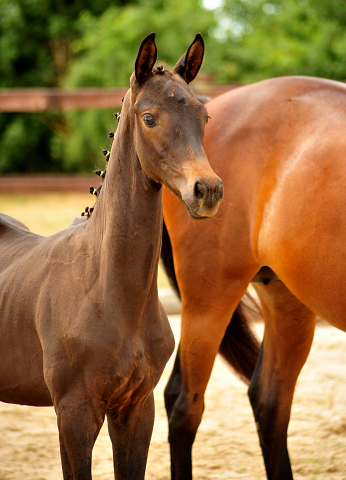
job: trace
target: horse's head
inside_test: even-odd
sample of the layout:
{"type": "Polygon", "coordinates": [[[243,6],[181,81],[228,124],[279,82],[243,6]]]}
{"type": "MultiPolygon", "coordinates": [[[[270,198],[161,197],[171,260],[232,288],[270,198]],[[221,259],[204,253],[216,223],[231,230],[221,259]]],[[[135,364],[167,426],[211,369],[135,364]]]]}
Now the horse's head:
{"type": "Polygon", "coordinates": [[[131,101],[135,114],[135,149],[141,165],[147,176],[156,182],[167,186],[186,206],[190,215],[195,218],[205,218],[215,214],[223,196],[223,184],[211,168],[205,153],[203,140],[205,125],[208,120],[208,114],[205,106],[194,96],[188,85],[196,76],[202,63],[204,52],[203,38],[198,34],[186,52],[178,62],[172,72],[165,69],[163,65],[155,66],[157,51],[154,39],[156,35],[152,33],[143,40],[139,50],[135,66],[135,71],[131,78],[131,101]]]}

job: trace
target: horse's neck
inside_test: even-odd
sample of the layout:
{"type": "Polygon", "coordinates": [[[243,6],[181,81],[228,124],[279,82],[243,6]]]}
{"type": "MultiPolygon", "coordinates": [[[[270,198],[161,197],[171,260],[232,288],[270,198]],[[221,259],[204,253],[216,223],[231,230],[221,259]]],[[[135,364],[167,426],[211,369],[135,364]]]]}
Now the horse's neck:
{"type": "Polygon", "coordinates": [[[162,211],[162,197],[161,192],[152,187],[140,166],[138,159],[135,152],[131,126],[122,115],[122,119],[115,137],[113,144],[105,181],[93,213],[88,223],[88,229],[93,238],[94,249],[99,249],[100,261],[100,275],[103,279],[106,291],[117,289],[123,291],[126,297],[139,299],[147,296],[151,290],[157,288],[157,269],[161,245],[162,211]]]}

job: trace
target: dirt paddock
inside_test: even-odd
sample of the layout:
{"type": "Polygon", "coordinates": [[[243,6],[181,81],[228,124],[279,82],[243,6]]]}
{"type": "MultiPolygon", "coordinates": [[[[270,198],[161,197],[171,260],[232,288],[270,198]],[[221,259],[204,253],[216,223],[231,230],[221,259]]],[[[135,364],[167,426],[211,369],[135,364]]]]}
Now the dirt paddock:
{"type": "MultiPolygon", "coordinates": [[[[289,446],[295,479],[344,480],[346,476],[346,334],[319,322],[310,356],[301,374],[296,391],[289,433],[289,446]]],[[[194,446],[194,479],[202,480],[244,479],[248,480],[265,479],[265,473],[253,419],[246,393],[246,387],[228,369],[221,360],[217,359],[206,397],[206,410],[194,446]]],[[[59,453],[58,437],[55,414],[53,408],[37,408],[0,404],[0,480],[54,480],[62,478],[59,453]]],[[[169,476],[169,451],[167,441],[167,423],[163,402],[163,390],[172,367],[172,357],[155,392],[156,404],[156,421],[151,445],[146,478],[152,480],[167,480],[169,476]]],[[[101,480],[113,479],[111,449],[106,426],[104,424],[94,449],[93,466],[93,478],[101,480]]],[[[169,316],[175,334],[178,339],[180,316],[169,316]]],[[[257,333],[262,334],[262,324],[256,324],[257,333]]]]}

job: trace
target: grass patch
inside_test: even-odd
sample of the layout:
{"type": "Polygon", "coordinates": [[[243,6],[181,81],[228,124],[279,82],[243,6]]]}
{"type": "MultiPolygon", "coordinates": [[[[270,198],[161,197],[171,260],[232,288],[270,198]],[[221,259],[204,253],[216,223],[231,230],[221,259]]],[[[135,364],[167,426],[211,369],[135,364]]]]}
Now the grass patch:
{"type": "Polygon", "coordinates": [[[54,193],[48,194],[40,193],[33,195],[0,195],[0,212],[11,216],[19,220],[27,226],[32,232],[45,236],[49,236],[68,227],[74,216],[80,215],[86,205],[92,206],[94,199],[86,191],[86,194],[54,193]]]}

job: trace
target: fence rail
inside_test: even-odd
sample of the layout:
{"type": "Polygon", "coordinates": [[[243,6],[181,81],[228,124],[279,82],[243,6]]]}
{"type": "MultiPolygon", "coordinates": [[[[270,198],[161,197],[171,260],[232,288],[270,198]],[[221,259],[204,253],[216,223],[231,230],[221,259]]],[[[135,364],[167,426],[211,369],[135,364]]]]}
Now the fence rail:
{"type": "Polygon", "coordinates": [[[118,89],[94,88],[70,90],[37,88],[25,89],[4,89],[0,90],[0,111],[5,112],[39,112],[49,110],[89,109],[94,108],[102,109],[107,108],[118,108],[122,102],[122,98],[126,93],[126,89],[118,89]]]}
{"type": "MultiPolygon", "coordinates": [[[[87,88],[70,90],[41,88],[30,88],[20,89],[14,88],[12,89],[0,89],[0,112],[40,112],[48,110],[64,110],[75,109],[79,110],[88,109],[93,109],[120,108],[122,103],[122,99],[128,90],[124,88],[87,88]]],[[[193,88],[194,93],[198,95],[204,95],[213,98],[228,90],[236,87],[238,85],[212,85],[205,83],[197,83],[193,88]]]]}
{"type": "Polygon", "coordinates": [[[0,194],[28,194],[48,192],[71,192],[87,193],[90,186],[94,185],[96,187],[100,183],[98,178],[94,175],[66,175],[62,174],[32,175],[14,175],[2,174],[0,177],[0,194]]]}

